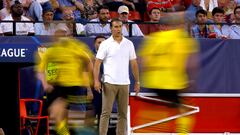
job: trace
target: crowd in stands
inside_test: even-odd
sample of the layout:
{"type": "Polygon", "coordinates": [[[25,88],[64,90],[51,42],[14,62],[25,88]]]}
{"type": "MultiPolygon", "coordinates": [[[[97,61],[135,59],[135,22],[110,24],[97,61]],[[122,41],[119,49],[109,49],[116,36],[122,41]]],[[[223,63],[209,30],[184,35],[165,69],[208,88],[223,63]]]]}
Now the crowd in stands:
{"type": "Polygon", "coordinates": [[[54,31],[57,27],[64,27],[68,31],[69,35],[78,36],[83,36],[110,35],[110,20],[114,18],[118,18],[124,22],[122,30],[124,36],[146,36],[154,32],[167,30],[171,26],[160,23],[162,18],[178,11],[185,11],[185,27],[191,36],[197,38],[212,38],[235,39],[240,39],[240,0],[2,0],[0,4],[0,35],[4,36],[11,35],[53,35],[54,31]]]}

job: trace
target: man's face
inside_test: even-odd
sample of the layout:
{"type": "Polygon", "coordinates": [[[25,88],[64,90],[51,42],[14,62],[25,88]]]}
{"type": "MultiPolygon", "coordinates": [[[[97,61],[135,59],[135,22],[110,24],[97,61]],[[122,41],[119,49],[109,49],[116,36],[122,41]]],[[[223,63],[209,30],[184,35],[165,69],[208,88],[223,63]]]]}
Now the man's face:
{"type": "Polygon", "coordinates": [[[128,20],[129,14],[126,12],[122,12],[124,13],[119,14],[119,19],[124,22],[128,22],[128,20]]]}
{"type": "Polygon", "coordinates": [[[74,19],[74,15],[72,10],[64,10],[63,13],[63,20],[69,21],[73,21],[74,19]]]}
{"type": "Polygon", "coordinates": [[[236,20],[240,20],[240,8],[238,8],[237,10],[236,8],[235,15],[236,20]]]}
{"type": "Polygon", "coordinates": [[[196,18],[198,23],[206,23],[207,21],[207,16],[204,14],[200,13],[196,16],[198,17],[196,18]]]}
{"type": "Polygon", "coordinates": [[[14,14],[16,16],[21,16],[23,13],[23,8],[22,4],[15,4],[14,6],[13,4],[12,10],[12,14],[14,14]]]}
{"type": "Polygon", "coordinates": [[[222,13],[215,13],[213,17],[214,22],[218,23],[222,23],[224,20],[224,14],[222,13]]]}
{"type": "Polygon", "coordinates": [[[112,22],[112,24],[111,31],[113,36],[121,36],[122,34],[122,25],[123,25],[121,21],[116,21],[112,22]]]}
{"type": "Polygon", "coordinates": [[[160,14],[160,10],[156,9],[153,9],[151,12],[150,17],[149,15],[151,22],[156,22],[160,20],[161,15],[160,14]]]}
{"type": "Polygon", "coordinates": [[[97,52],[100,45],[105,39],[106,38],[97,38],[95,41],[95,49],[97,52]]]}
{"type": "Polygon", "coordinates": [[[104,22],[107,22],[108,21],[110,17],[109,10],[107,9],[101,9],[98,16],[99,16],[99,19],[104,22]]]}
{"type": "Polygon", "coordinates": [[[45,12],[43,15],[43,20],[46,21],[52,21],[53,19],[54,13],[50,11],[49,12],[45,12]]]}

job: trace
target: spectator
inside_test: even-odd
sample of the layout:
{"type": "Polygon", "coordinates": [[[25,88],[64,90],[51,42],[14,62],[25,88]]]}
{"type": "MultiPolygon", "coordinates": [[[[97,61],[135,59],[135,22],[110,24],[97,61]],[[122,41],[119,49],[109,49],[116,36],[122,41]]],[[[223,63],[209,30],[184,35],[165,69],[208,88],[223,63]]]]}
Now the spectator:
{"type": "Polygon", "coordinates": [[[92,21],[89,21],[93,23],[88,23],[85,28],[86,34],[91,36],[91,35],[95,36],[93,35],[107,35],[109,36],[111,32],[109,22],[110,16],[109,12],[109,8],[106,6],[100,6],[97,11],[98,13],[98,18],[90,20],[92,21]]]}
{"type": "Polygon", "coordinates": [[[65,22],[66,20],[66,26],[68,27],[69,31],[68,30],[68,35],[82,35],[86,33],[84,31],[85,27],[84,29],[85,25],[84,27],[81,23],[76,23],[74,22],[75,18],[74,19],[73,11],[67,8],[63,10],[63,15],[62,17],[64,18],[62,18],[65,22]]]}
{"type": "Polygon", "coordinates": [[[83,22],[83,19],[81,17],[81,12],[84,12],[84,8],[81,0],[57,0],[58,4],[59,4],[59,8],[57,9],[55,13],[54,20],[61,20],[62,18],[62,14],[64,10],[64,9],[68,9],[72,10],[75,20],[75,21],[79,22],[83,22]]]}
{"type": "Polygon", "coordinates": [[[229,38],[232,39],[240,39],[240,25],[239,27],[240,23],[240,6],[237,6],[234,10],[235,21],[234,19],[233,23],[237,23],[238,24],[231,25],[230,28],[229,38]]]}
{"type": "Polygon", "coordinates": [[[82,17],[88,20],[95,19],[97,18],[97,10],[100,5],[102,5],[102,2],[99,0],[83,0],[84,10],[84,12],[82,12],[82,17]]]}
{"type": "MultiPolygon", "coordinates": [[[[123,21],[124,25],[123,23],[122,30],[122,34],[125,36],[129,36],[129,34],[130,28],[129,23],[133,23],[133,21],[129,20],[128,21],[129,14],[129,10],[127,6],[123,5],[119,7],[118,10],[119,16],[119,20],[123,21]]],[[[144,36],[142,32],[137,24],[131,24],[132,26],[132,36],[144,36]]]]}
{"type": "Polygon", "coordinates": [[[140,13],[141,19],[142,20],[144,20],[144,14],[146,11],[146,4],[145,0],[125,0],[123,1],[126,6],[128,6],[129,10],[132,11],[133,10],[134,11],[135,10],[140,13]],[[135,8],[132,8],[133,7],[135,8]]]}
{"type": "Polygon", "coordinates": [[[230,0],[224,7],[223,10],[224,8],[225,14],[225,21],[229,23],[233,21],[234,19],[234,10],[236,6],[236,2],[234,0],[230,0]]]}
{"type": "Polygon", "coordinates": [[[47,9],[43,10],[43,21],[45,22],[41,23],[35,23],[35,35],[54,35],[54,33],[56,25],[52,22],[53,20],[54,13],[52,9],[47,9]]]}
{"type": "Polygon", "coordinates": [[[229,26],[227,25],[221,24],[224,23],[225,23],[224,18],[224,10],[222,8],[216,7],[215,7],[212,12],[212,16],[214,24],[215,23],[219,23],[214,25],[213,26],[213,30],[216,34],[217,39],[218,38],[222,38],[224,39],[228,38],[229,30],[229,26]]]}
{"type": "Polygon", "coordinates": [[[148,11],[154,7],[157,7],[161,9],[161,11],[165,12],[174,11],[176,10],[174,9],[172,4],[170,0],[145,0],[147,5],[147,9],[148,11]]]}
{"type": "Polygon", "coordinates": [[[240,0],[235,0],[237,6],[240,5],[240,0]]]}
{"type": "Polygon", "coordinates": [[[0,11],[0,20],[1,20],[7,16],[10,15],[10,12],[11,0],[5,0],[1,1],[6,4],[2,4],[5,5],[0,11]]]}
{"type": "Polygon", "coordinates": [[[198,10],[203,8],[200,6],[200,0],[192,0],[192,3],[191,4],[187,9],[185,13],[186,30],[189,32],[190,32],[190,27],[193,26],[191,25],[195,23],[196,18],[195,16],[197,10],[198,12],[198,10]]]}
{"type": "Polygon", "coordinates": [[[200,5],[205,11],[212,12],[213,8],[218,7],[218,1],[216,0],[201,0],[200,3],[200,5]]]}
{"type": "MultiPolygon", "coordinates": [[[[33,23],[23,22],[21,23],[17,22],[16,25],[15,33],[13,29],[14,27],[12,22],[3,22],[5,23],[1,23],[2,34],[3,33],[5,35],[34,35],[34,28],[33,23]]],[[[22,15],[23,13],[23,8],[22,4],[18,1],[15,1],[11,6],[10,8],[11,14],[2,20],[5,21],[30,21],[29,19],[22,15]]]]}
{"type": "Polygon", "coordinates": [[[150,21],[148,22],[154,23],[156,24],[141,24],[140,27],[144,34],[147,35],[151,33],[163,30],[167,30],[167,26],[161,24],[157,24],[155,23],[159,23],[161,16],[161,12],[159,8],[156,7],[152,8],[149,12],[150,21]]]}
{"type": "Polygon", "coordinates": [[[43,10],[42,12],[42,7],[39,2],[38,2],[34,0],[20,0],[20,3],[21,1],[24,8],[26,11],[25,15],[26,17],[30,17],[33,21],[41,21],[43,20],[42,17],[43,10]]]}
{"type": "Polygon", "coordinates": [[[207,11],[206,11],[202,9],[201,9],[197,11],[195,17],[196,15],[196,22],[200,24],[195,24],[193,27],[192,25],[191,32],[192,37],[197,38],[208,38],[210,33],[211,33],[212,28],[209,29],[209,27],[213,27],[210,25],[208,25],[204,24],[209,22],[207,18],[207,11]]]}

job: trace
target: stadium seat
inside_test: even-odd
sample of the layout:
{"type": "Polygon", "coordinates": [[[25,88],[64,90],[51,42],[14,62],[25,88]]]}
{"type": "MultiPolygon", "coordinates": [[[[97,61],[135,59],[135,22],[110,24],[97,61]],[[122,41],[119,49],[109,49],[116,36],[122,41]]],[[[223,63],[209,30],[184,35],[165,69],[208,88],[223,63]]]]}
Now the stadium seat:
{"type": "Polygon", "coordinates": [[[141,21],[141,17],[139,12],[135,11],[129,11],[129,20],[137,21],[141,21]]]}
{"type": "Polygon", "coordinates": [[[27,120],[37,121],[36,127],[35,128],[35,132],[33,132],[34,135],[38,135],[39,133],[38,134],[40,124],[40,120],[45,119],[46,121],[46,135],[49,135],[49,126],[48,121],[49,123],[48,116],[43,116],[41,115],[42,111],[43,103],[41,100],[35,99],[20,99],[20,129],[22,135],[23,130],[27,130],[28,126],[27,128],[27,120]],[[29,111],[27,105],[29,103],[33,103],[38,104],[38,110],[36,115],[31,115],[33,114],[29,115],[28,113],[29,111]]]}
{"type": "Polygon", "coordinates": [[[109,12],[111,19],[116,18],[118,18],[118,13],[115,11],[111,11],[109,12]]]}

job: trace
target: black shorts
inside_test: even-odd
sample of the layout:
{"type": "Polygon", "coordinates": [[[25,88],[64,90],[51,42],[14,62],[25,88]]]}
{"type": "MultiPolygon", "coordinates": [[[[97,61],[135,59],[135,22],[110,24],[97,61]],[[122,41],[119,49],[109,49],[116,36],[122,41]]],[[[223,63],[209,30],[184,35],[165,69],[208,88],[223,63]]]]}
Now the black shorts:
{"type": "Polygon", "coordinates": [[[66,100],[68,104],[68,108],[72,110],[77,110],[84,111],[88,110],[89,101],[87,99],[87,88],[85,87],[76,86],[68,87],[58,86],[54,86],[54,90],[50,93],[47,93],[47,107],[51,105],[53,101],[60,97],[66,99],[66,100]]]}
{"type": "Polygon", "coordinates": [[[177,106],[181,103],[179,94],[180,90],[170,89],[172,90],[168,89],[148,89],[155,92],[156,92],[160,99],[161,99],[173,102],[173,104],[175,104],[177,106]]]}

